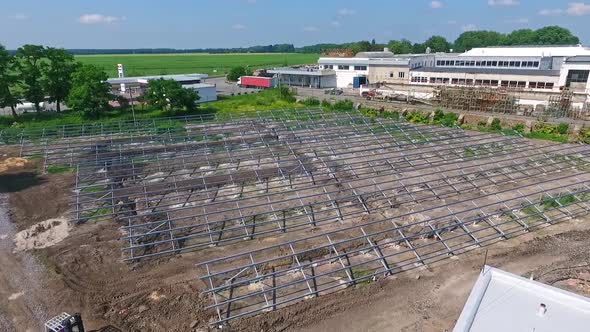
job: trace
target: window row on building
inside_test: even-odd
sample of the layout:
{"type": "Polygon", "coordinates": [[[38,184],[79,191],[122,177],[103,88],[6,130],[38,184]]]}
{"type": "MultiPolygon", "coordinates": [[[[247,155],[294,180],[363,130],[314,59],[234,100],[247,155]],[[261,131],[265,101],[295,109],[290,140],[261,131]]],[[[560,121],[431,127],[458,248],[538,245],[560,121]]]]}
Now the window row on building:
{"type": "Polygon", "coordinates": [[[498,87],[521,88],[544,89],[554,89],[554,83],[546,82],[529,82],[528,86],[526,81],[491,80],[453,78],[453,79],[442,77],[431,77],[429,78],[425,77],[413,76],[410,82],[419,83],[441,84],[464,85],[483,86],[498,87]]]}
{"type": "MultiPolygon", "coordinates": [[[[398,78],[402,78],[401,79],[405,78],[405,72],[398,72],[398,78]]],[[[390,78],[394,78],[394,72],[390,72],[389,75],[390,78]]]]}
{"type": "Polygon", "coordinates": [[[496,67],[529,68],[539,68],[539,61],[491,61],[459,60],[437,60],[436,63],[437,67],[449,67],[453,66],[464,67],[496,67]]]}
{"type": "Polygon", "coordinates": [[[357,65],[353,66],[347,65],[324,65],[321,68],[328,70],[328,69],[333,70],[335,66],[338,70],[350,70],[352,66],[352,68],[357,71],[365,71],[369,68],[365,65],[357,65]]]}
{"type": "Polygon", "coordinates": [[[425,77],[412,76],[411,78],[411,82],[420,83],[428,83],[428,79],[429,78],[425,77]]]}

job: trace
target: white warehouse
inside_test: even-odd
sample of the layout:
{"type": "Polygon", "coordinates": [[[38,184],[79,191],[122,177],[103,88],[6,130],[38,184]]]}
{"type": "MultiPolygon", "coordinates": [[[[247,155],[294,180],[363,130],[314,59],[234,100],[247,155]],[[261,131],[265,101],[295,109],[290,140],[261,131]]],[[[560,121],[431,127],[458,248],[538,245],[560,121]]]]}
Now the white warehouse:
{"type": "Polygon", "coordinates": [[[358,88],[362,85],[379,83],[423,86],[450,85],[483,86],[522,89],[541,92],[545,91],[559,92],[566,87],[578,95],[586,94],[590,97],[590,48],[578,45],[568,46],[519,46],[476,48],[463,53],[443,53],[395,55],[387,49],[382,52],[362,52],[353,57],[344,58],[336,57],[321,57],[318,62],[321,70],[333,70],[336,76],[336,83],[339,88],[358,88]]]}

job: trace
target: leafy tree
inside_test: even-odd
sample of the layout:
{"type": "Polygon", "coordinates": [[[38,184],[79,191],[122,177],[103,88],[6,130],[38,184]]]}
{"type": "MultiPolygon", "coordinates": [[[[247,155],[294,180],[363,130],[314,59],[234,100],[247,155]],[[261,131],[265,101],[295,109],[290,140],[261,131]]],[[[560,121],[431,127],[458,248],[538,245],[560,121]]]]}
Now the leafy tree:
{"type": "Polygon", "coordinates": [[[414,43],[412,47],[412,53],[418,54],[425,53],[426,49],[426,45],[425,47],[424,44],[416,43],[414,43]]]}
{"type": "Polygon", "coordinates": [[[73,56],[63,49],[47,48],[45,54],[47,61],[42,63],[43,81],[44,89],[48,95],[50,101],[56,103],[57,111],[61,112],[61,103],[69,94],[71,87],[71,77],[77,66],[73,56]]]}
{"type": "Polygon", "coordinates": [[[401,39],[403,40],[391,40],[388,44],[389,49],[396,54],[407,54],[412,53],[412,44],[409,40],[405,39],[401,39]]]}
{"type": "Polygon", "coordinates": [[[521,30],[516,30],[506,36],[504,40],[504,45],[532,45],[537,43],[537,36],[536,32],[530,29],[519,29],[521,30]]]}
{"type": "Polygon", "coordinates": [[[433,53],[434,52],[448,52],[450,49],[450,44],[444,37],[438,36],[433,36],[424,42],[423,46],[426,48],[430,47],[433,53]]]}
{"type": "Polygon", "coordinates": [[[579,38],[575,36],[567,29],[557,26],[549,26],[542,28],[535,31],[536,37],[536,43],[543,45],[568,45],[579,44],[579,38]]]}
{"type": "Polygon", "coordinates": [[[504,35],[500,33],[492,31],[468,31],[461,34],[457,39],[454,44],[456,51],[461,52],[472,49],[473,48],[502,45],[504,35]]]}
{"type": "Polygon", "coordinates": [[[366,41],[361,41],[352,45],[350,48],[354,54],[358,54],[357,53],[370,51],[372,47],[371,46],[370,42],[366,41]]]}
{"type": "Polygon", "coordinates": [[[246,67],[242,66],[237,66],[239,67],[235,67],[230,70],[226,77],[228,81],[232,82],[236,82],[242,76],[249,76],[253,74],[252,70],[246,67]]]}
{"type": "Polygon", "coordinates": [[[39,103],[43,102],[45,96],[42,84],[42,60],[45,55],[45,50],[43,46],[37,45],[24,45],[16,51],[16,56],[18,60],[18,68],[20,72],[24,88],[23,95],[28,101],[34,103],[37,112],[40,112],[40,107],[39,103]]]}
{"type": "Polygon", "coordinates": [[[109,102],[111,98],[111,87],[106,81],[108,77],[106,73],[100,68],[96,66],[88,64],[81,64],[73,73],[71,83],[72,87],[66,99],[67,105],[72,108],[81,112],[86,116],[96,118],[100,113],[109,109],[109,102]]]}
{"type": "Polygon", "coordinates": [[[14,92],[14,88],[18,81],[14,66],[15,66],[15,58],[8,53],[3,45],[0,45],[0,107],[10,107],[14,117],[18,117],[15,108],[19,101],[14,92]]]}
{"type": "Polygon", "coordinates": [[[159,79],[155,80],[149,80],[147,88],[147,92],[145,96],[147,102],[151,105],[160,109],[164,110],[168,108],[175,109],[180,109],[184,108],[190,111],[194,110],[196,106],[196,101],[200,98],[194,90],[183,88],[179,82],[172,80],[159,79]]]}

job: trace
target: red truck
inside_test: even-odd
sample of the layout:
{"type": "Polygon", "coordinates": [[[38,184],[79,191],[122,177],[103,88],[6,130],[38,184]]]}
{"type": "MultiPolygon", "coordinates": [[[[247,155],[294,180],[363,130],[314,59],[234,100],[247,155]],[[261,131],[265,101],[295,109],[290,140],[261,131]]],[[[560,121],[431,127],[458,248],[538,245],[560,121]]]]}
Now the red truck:
{"type": "Polygon", "coordinates": [[[237,86],[245,88],[254,88],[263,89],[274,88],[277,84],[277,79],[269,77],[247,76],[243,76],[238,79],[237,86]]]}

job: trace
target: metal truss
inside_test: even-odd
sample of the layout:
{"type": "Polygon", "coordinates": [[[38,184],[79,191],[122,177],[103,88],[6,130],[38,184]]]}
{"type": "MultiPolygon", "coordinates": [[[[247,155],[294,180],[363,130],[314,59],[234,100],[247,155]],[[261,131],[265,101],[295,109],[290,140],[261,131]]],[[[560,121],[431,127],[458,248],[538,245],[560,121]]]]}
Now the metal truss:
{"type": "Polygon", "coordinates": [[[217,323],[277,308],[436,262],[441,259],[588,213],[590,194],[590,147],[583,145],[572,145],[532,141],[516,136],[469,132],[456,128],[411,125],[402,119],[368,118],[357,112],[328,112],[295,110],[253,113],[237,117],[204,116],[46,129],[38,132],[23,132],[20,138],[22,156],[41,156],[46,166],[65,165],[77,170],[73,205],[76,222],[109,217],[122,224],[123,260],[131,261],[199,250],[199,271],[207,285],[217,323]]]}

